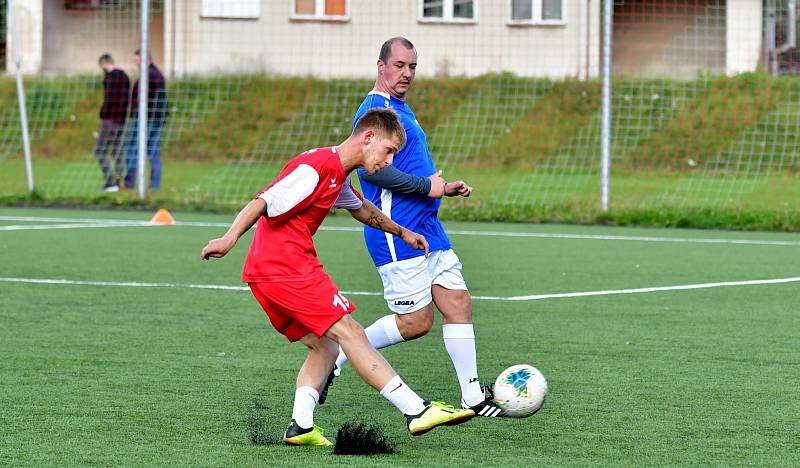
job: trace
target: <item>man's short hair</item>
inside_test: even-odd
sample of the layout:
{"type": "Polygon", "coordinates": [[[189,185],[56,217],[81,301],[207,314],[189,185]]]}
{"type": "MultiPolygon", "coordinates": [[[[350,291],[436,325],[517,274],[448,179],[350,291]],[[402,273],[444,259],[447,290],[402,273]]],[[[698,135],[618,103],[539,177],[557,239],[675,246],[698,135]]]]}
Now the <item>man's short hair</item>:
{"type": "MultiPolygon", "coordinates": [[[[148,50],[147,56],[147,60],[150,62],[152,62],[153,61],[151,52],[148,50]]],[[[141,49],[136,49],[134,53],[137,56],[141,56],[141,49]]]]}
{"type": "Polygon", "coordinates": [[[112,56],[108,53],[104,53],[99,57],[98,62],[100,65],[107,64],[114,64],[114,61],[112,56]]]}
{"type": "Polygon", "coordinates": [[[391,48],[394,43],[398,42],[404,46],[405,48],[410,50],[415,48],[413,44],[407,39],[403,37],[394,37],[384,42],[380,50],[379,58],[382,62],[387,63],[391,55],[391,48]]]}
{"type": "Polygon", "coordinates": [[[360,134],[367,130],[371,129],[382,136],[387,137],[393,135],[397,135],[400,140],[400,147],[404,146],[406,142],[406,134],[402,124],[398,116],[394,110],[390,108],[375,108],[368,111],[358,120],[352,134],[360,134]]]}

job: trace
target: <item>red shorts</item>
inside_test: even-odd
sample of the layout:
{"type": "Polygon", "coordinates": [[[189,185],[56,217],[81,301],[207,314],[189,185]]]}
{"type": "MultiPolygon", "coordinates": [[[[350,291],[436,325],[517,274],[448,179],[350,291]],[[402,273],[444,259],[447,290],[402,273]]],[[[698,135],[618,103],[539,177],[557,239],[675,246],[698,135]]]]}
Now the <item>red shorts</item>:
{"type": "Polygon", "coordinates": [[[354,311],[356,307],[340,293],[329,277],[323,274],[313,279],[293,282],[248,282],[253,294],[268,316],[274,328],[293,342],[310,333],[321,338],[329,328],[342,317],[354,311]]]}

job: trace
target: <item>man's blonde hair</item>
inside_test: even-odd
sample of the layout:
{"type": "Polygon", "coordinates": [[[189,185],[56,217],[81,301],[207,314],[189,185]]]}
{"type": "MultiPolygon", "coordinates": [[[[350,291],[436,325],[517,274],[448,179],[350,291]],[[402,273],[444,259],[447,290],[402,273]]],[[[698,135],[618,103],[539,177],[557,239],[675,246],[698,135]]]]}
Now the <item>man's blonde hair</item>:
{"type": "Polygon", "coordinates": [[[393,135],[399,136],[400,142],[400,147],[404,146],[406,142],[406,134],[397,114],[392,108],[375,108],[368,111],[359,119],[354,128],[353,134],[359,134],[371,129],[382,136],[387,137],[393,135]]]}

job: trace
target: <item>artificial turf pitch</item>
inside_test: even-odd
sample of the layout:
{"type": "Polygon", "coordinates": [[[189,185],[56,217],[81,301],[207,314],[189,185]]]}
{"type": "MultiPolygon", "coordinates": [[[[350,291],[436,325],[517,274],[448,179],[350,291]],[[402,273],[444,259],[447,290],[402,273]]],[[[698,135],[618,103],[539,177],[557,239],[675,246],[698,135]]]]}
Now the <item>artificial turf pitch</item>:
{"type": "MultiPolygon", "coordinates": [[[[396,454],[369,456],[335,456],[330,449],[286,447],[278,442],[290,418],[295,374],[305,355],[302,345],[290,345],[272,329],[250,292],[234,289],[197,289],[186,285],[242,286],[239,277],[249,234],[226,259],[202,263],[198,253],[207,240],[223,233],[230,216],[176,213],[176,219],[202,224],[161,227],[123,225],[96,227],[100,219],[148,220],[149,213],[4,209],[0,216],[0,465],[314,466],[321,465],[475,466],[650,465],[800,465],[800,403],[797,392],[800,358],[800,281],[778,283],[528,300],[505,300],[520,296],[800,277],[800,238],[795,234],[715,232],[592,227],[447,223],[473,296],[480,374],[487,383],[509,364],[531,363],[543,371],[551,387],[544,409],[527,419],[479,419],[414,438],[408,436],[402,416],[348,368],[331,389],[327,403],[317,409],[316,420],[333,440],[339,427],[352,420],[379,425],[394,444],[396,454]],[[90,284],[41,284],[28,280],[65,280],[90,284]],[[700,238],[751,242],[699,242],[700,238]],[[69,224],[54,218],[80,218],[69,224]]],[[[343,212],[327,221],[315,238],[319,254],[336,283],[359,307],[353,316],[365,325],[388,312],[379,294],[381,284],[354,223],[343,212]]],[[[460,393],[442,339],[439,317],[429,336],[382,351],[405,380],[424,397],[458,403],[460,393]]]]}

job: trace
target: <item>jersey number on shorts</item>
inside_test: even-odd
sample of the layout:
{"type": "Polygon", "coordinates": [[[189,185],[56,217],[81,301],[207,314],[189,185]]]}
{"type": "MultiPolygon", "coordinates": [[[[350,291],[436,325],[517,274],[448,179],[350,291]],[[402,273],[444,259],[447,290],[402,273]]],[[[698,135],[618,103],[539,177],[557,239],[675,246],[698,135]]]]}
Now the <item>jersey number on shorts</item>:
{"type": "Polygon", "coordinates": [[[335,307],[340,307],[344,310],[347,311],[350,305],[349,301],[343,296],[339,293],[337,291],[337,293],[333,295],[333,300],[332,305],[335,307]]]}

